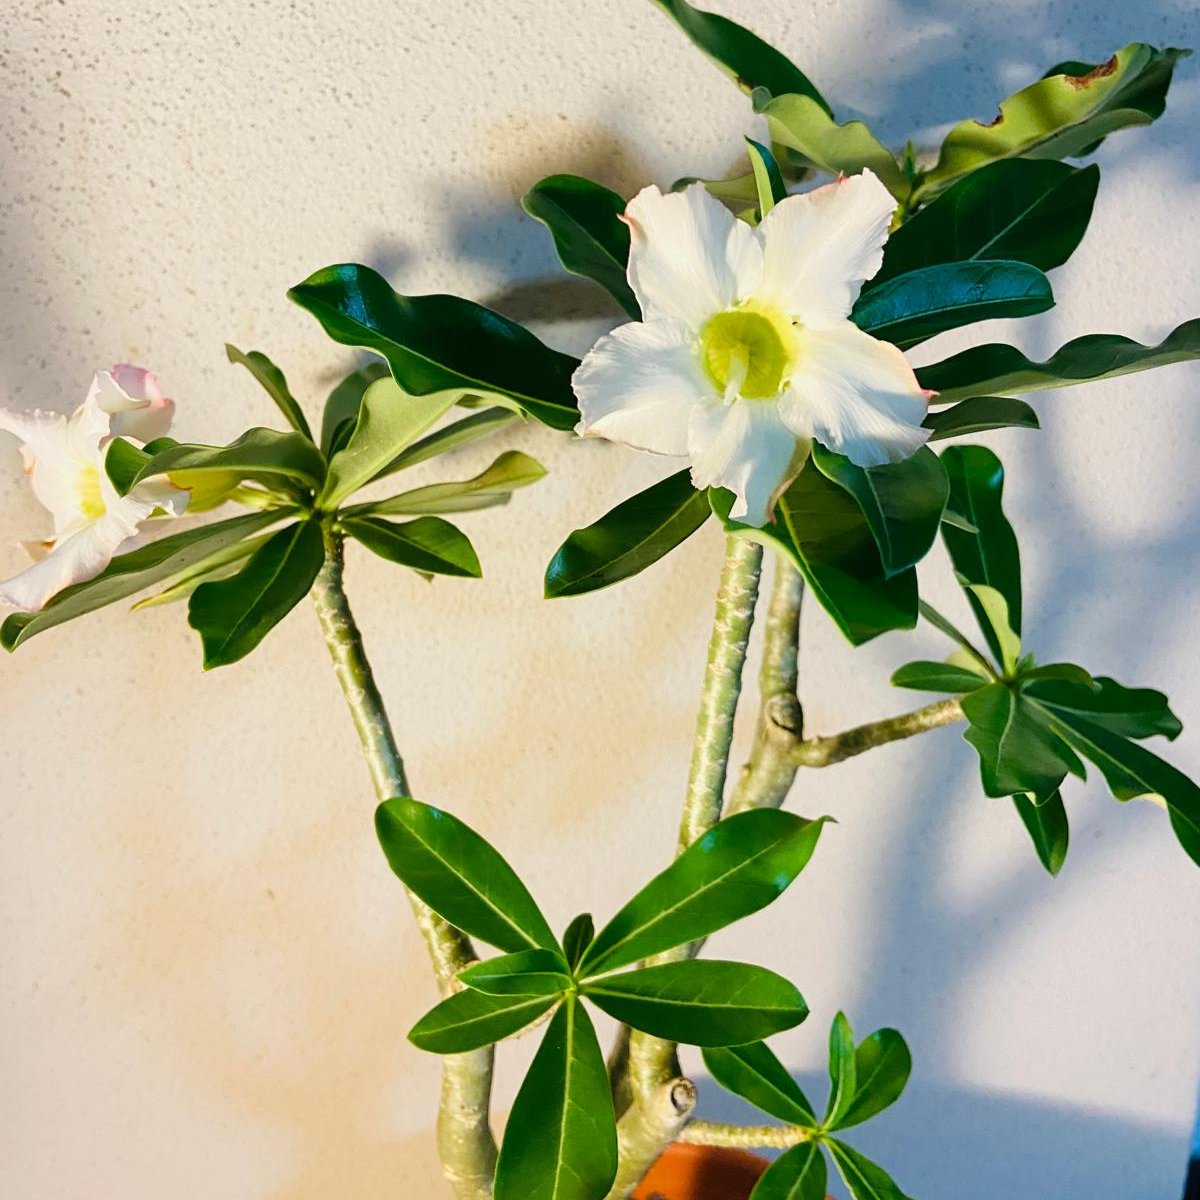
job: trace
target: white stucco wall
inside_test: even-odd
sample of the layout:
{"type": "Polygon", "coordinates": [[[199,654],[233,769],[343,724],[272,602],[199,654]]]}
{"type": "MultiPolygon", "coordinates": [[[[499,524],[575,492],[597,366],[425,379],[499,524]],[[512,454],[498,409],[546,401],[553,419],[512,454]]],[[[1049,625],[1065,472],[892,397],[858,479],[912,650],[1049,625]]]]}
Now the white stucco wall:
{"type": "MultiPolygon", "coordinates": [[[[0,1192],[14,1200],[308,1200],[442,1197],[430,1135],[437,1064],[406,1045],[403,1033],[433,998],[402,896],[374,842],[368,783],[310,611],[298,609],[248,662],[205,676],[181,609],[115,610],[40,638],[0,666],[0,1072],[0,1192]]],[[[575,351],[615,317],[595,290],[560,276],[543,230],[521,215],[515,199],[543,173],[578,170],[620,189],[727,170],[750,123],[745,101],[645,0],[524,5],[455,0],[36,2],[9,11],[0,56],[0,395],[6,403],[67,409],[79,401],[94,368],[125,358],[151,365],[178,401],[181,436],[219,442],[274,414],[249,378],[224,362],[223,341],[266,350],[313,399],[352,361],[283,297],[287,286],[335,260],[370,262],[406,291],[448,290],[492,303],[575,351]]],[[[862,1032],[888,1022],[908,1033],[918,1065],[909,1096],[862,1138],[918,1200],[1136,1200],[1177,1194],[1200,1080],[1200,880],[1151,804],[1115,805],[1098,784],[1070,788],[1073,847],[1060,881],[1043,875],[1008,805],[981,798],[972,751],[947,730],[802,780],[794,806],[840,819],[788,900],[717,940],[717,951],[763,961],[797,979],[815,1015],[779,1044],[799,1071],[820,1071],[829,1016],[844,1006],[862,1032]]],[[[575,601],[541,602],[540,571],[565,533],[671,469],[668,464],[530,429],[506,439],[545,460],[553,475],[510,506],[465,520],[486,564],[484,583],[424,582],[353,551],[349,583],[421,796],[453,808],[509,853],[559,924],[585,906],[602,916],[666,860],[682,787],[721,539],[709,528],[666,564],[617,589],[575,601]]],[[[1009,508],[1024,534],[1029,638],[1042,658],[1066,657],[1169,693],[1189,729],[1170,757],[1200,773],[1198,368],[1181,367],[1038,399],[1045,432],[994,437],[1011,470],[1009,508]]],[[[1100,59],[1129,40],[1196,45],[1200,21],[1185,0],[1068,3],[730,0],[722,6],[789,50],[843,111],[865,114],[888,140],[991,109],[1006,91],[1064,57],[1100,59]]],[[[1155,339],[1200,308],[1199,75],[1186,63],[1165,120],[1102,148],[1104,182],[1088,241],[1055,282],[1061,308],[1020,328],[977,330],[951,347],[1003,334],[1038,352],[1093,329],[1155,339]]],[[[930,632],[890,636],[854,653],[815,608],[805,620],[804,695],[811,729],[828,732],[916,701],[885,683],[899,662],[944,652],[930,632]]],[[[43,528],[8,440],[0,445],[0,575],[22,565],[16,541],[43,528]]],[[[503,1052],[500,1107],[511,1099],[528,1045],[503,1052]]],[[[957,604],[937,557],[925,570],[931,594],[957,604]]],[[[465,476],[489,459],[491,445],[454,460],[465,476]]]]}

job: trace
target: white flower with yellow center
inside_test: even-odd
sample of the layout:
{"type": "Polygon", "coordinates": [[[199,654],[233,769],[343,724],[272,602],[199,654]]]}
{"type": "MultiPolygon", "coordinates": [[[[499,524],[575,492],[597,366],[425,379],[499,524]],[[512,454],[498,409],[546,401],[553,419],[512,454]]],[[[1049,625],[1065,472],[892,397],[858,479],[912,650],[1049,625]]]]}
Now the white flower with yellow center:
{"type": "Polygon", "coordinates": [[[125,496],[119,495],[105,472],[105,453],[114,436],[123,436],[141,445],[168,432],[174,408],[150,372],[122,363],[108,372],[97,372],[85,402],[70,416],[40,411],[18,412],[0,407],[0,428],[19,437],[25,469],[36,497],[53,517],[53,537],[23,544],[36,561],[32,567],[0,584],[0,602],[28,611],[40,610],[53,595],[70,585],[92,579],[107,567],[114,555],[135,545],[141,523],[154,515],[178,516],[186,509],[188,493],[162,479],[145,481],[125,496]]]}
{"type": "Polygon", "coordinates": [[[699,183],[667,196],[651,185],[627,205],[624,218],[632,233],[627,276],[644,316],[599,339],[573,375],[582,418],[576,431],[657,453],[689,457],[694,485],[728,487],[737,497],[730,516],[757,527],[770,520],[777,498],[802,468],[814,440],[865,468],[906,459],[925,443],[929,432],[921,427],[930,393],[921,389],[901,350],[866,334],[847,319],[864,281],[876,274],[896,202],[875,175],[868,171],[778,202],[756,229],[738,220],[699,183]]]}

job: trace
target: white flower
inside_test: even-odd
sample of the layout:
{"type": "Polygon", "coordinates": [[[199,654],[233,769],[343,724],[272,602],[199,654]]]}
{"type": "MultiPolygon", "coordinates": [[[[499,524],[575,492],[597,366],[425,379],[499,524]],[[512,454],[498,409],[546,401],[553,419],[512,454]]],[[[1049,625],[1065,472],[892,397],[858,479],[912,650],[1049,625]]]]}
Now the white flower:
{"type": "Polygon", "coordinates": [[[758,527],[769,521],[777,498],[802,468],[813,439],[864,467],[903,460],[925,443],[929,432],[921,427],[929,399],[900,350],[861,331],[847,318],[863,283],[878,271],[895,201],[870,170],[778,203],[755,230],[737,219],[698,183],[671,195],[648,186],[629,202],[624,218],[632,233],[627,278],[641,306],[644,321],[625,324],[597,341],[574,374],[573,385],[583,415],[576,431],[666,455],[687,456],[696,487],[723,486],[737,494],[732,517],[758,527]]]}
{"type": "Polygon", "coordinates": [[[186,509],[188,493],[170,485],[165,479],[145,481],[123,497],[118,494],[105,472],[105,453],[113,437],[122,436],[141,444],[166,434],[173,414],[173,402],[165,397],[152,373],[124,363],[95,376],[85,402],[70,416],[40,411],[20,413],[0,407],[0,428],[20,438],[25,470],[37,498],[53,516],[53,537],[24,545],[36,561],[30,568],[0,585],[0,602],[28,611],[40,610],[51,597],[67,586],[93,578],[107,566],[115,554],[132,547],[141,523],[155,514],[178,516],[186,509]]]}

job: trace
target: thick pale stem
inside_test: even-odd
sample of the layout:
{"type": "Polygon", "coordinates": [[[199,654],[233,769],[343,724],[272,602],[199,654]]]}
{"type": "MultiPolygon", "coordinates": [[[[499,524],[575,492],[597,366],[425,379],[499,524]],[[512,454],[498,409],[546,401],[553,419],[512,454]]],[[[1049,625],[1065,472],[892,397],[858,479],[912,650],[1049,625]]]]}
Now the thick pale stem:
{"type": "MultiPolygon", "coordinates": [[[[382,800],[410,793],[404,765],[344,590],[342,543],[337,534],[326,532],[326,560],[313,589],[314,606],[369,769],[377,797],[382,800]]],[[[438,1128],[439,1150],[445,1173],[460,1200],[485,1200],[490,1195],[497,1151],[489,1120],[494,1052],[489,1048],[443,1059],[443,1082],[438,1128]]],[[[443,995],[454,990],[456,973],[476,958],[470,941],[409,892],[409,898],[443,995]]]]}
{"type": "Polygon", "coordinates": [[[906,738],[966,719],[959,701],[956,697],[932,703],[920,709],[894,717],[862,725],[835,735],[814,737],[797,742],[792,749],[793,761],[799,766],[814,768],[828,767],[881,745],[906,738]]]}
{"type": "Polygon", "coordinates": [[[787,1148],[811,1140],[812,1130],[792,1126],[741,1126],[700,1121],[694,1121],[681,1131],[677,1139],[682,1142],[709,1146],[751,1149],[760,1148],[787,1148]]]}
{"type": "Polygon", "coordinates": [[[797,692],[798,681],[799,627],[804,590],[803,577],[783,556],[776,556],[771,600],[766,615],[762,664],[759,677],[760,709],[752,752],[728,804],[728,814],[764,807],[779,807],[785,801],[799,767],[792,755],[793,747],[802,736],[803,714],[797,692]]]}
{"type": "Polygon", "coordinates": [[[680,1138],[694,1109],[697,1097],[695,1087],[688,1079],[676,1078],[658,1085],[642,1096],[618,1121],[619,1168],[617,1176],[606,1200],[624,1200],[670,1143],[680,1138]]]}

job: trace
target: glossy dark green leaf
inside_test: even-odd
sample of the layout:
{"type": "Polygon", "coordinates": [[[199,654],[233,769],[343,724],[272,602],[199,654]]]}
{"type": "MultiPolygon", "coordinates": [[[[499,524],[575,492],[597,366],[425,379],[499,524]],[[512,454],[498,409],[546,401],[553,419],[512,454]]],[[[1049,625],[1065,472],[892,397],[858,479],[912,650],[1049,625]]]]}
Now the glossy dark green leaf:
{"type": "Polygon", "coordinates": [[[1138,739],[1161,735],[1173,741],[1182,730],[1182,724],[1170,708],[1166,695],[1153,689],[1127,688],[1108,677],[1100,676],[1091,680],[1093,686],[1066,678],[1050,678],[1035,671],[1024,676],[1023,693],[1043,706],[1065,717],[1074,713],[1123,737],[1138,739]]]}
{"type": "Polygon", "coordinates": [[[525,211],[545,225],[552,235],[559,259],[566,270],[594,281],[606,290],[634,321],[641,319],[641,310],[626,277],[630,243],[629,227],[621,220],[627,202],[609,189],[579,176],[558,173],[541,180],[521,199],[525,211]]]}
{"type": "Polygon", "coordinates": [[[781,894],[809,861],[826,817],[813,822],[778,810],[758,810],[735,815],[720,821],[634,896],[599,933],[582,960],[580,973],[594,975],[619,968],[698,939],[765,907],[781,894]]]}
{"type": "Polygon", "coordinates": [[[338,524],[344,531],[374,553],[387,560],[426,574],[479,578],[482,573],[476,552],[467,536],[447,521],[436,517],[422,517],[406,522],[395,522],[372,516],[343,518],[338,524]]]}
{"type": "Polygon", "coordinates": [[[1083,777],[1084,770],[1076,755],[1043,718],[1039,710],[1012,688],[996,682],[965,696],[961,703],[969,722],[965,737],[979,752],[984,794],[994,797],[1031,793],[1037,798],[1047,797],[1056,790],[1069,772],[1083,777]]]}
{"type": "Polygon", "coordinates": [[[1172,826],[1180,843],[1193,861],[1200,865],[1200,787],[1175,768],[1143,747],[1080,713],[1042,708],[1060,735],[1101,770],[1113,795],[1121,801],[1143,796],[1160,797],[1166,805],[1172,826]]]}
{"type": "Polygon", "coordinates": [[[522,419],[520,414],[509,409],[496,407],[484,409],[452,422],[420,439],[399,453],[385,469],[377,474],[376,479],[456,449],[462,448],[522,419]]]}
{"type": "Polygon", "coordinates": [[[547,568],[544,585],[546,598],[578,595],[619,582],[644,570],[686,540],[706,521],[711,512],[706,494],[693,488],[687,469],[676,473],[619,504],[593,524],[573,532],[555,554],[547,568]]]}
{"type": "Polygon", "coordinates": [[[565,958],[555,951],[538,948],[513,953],[476,963],[459,973],[458,980],[472,989],[494,996],[562,996],[571,985],[565,958]]]}
{"type": "Polygon", "coordinates": [[[825,1159],[819,1143],[808,1141],[792,1147],[777,1159],[756,1184],[750,1196],[750,1200],[826,1200],[827,1170],[825,1159]]]}
{"type": "Polygon", "coordinates": [[[580,1004],[569,998],[556,1012],[516,1098],[506,1126],[495,1177],[495,1200],[603,1200],[614,1180],[617,1167],[617,1145],[613,1102],[605,1063],[591,1022],[580,1004]]]}
{"type": "Polygon", "coordinates": [[[896,1102],[907,1084],[912,1068],[911,1054],[902,1035],[896,1029],[884,1028],[874,1032],[862,1041],[855,1050],[855,1084],[853,1097],[833,1127],[844,1129],[866,1122],[896,1102]]]}
{"type": "Polygon", "coordinates": [[[91,580],[67,588],[57,594],[37,613],[11,613],[0,627],[0,645],[11,651],[41,632],[136,594],[158,583],[172,583],[214,554],[260,532],[286,515],[278,510],[252,513],[161,537],[133,551],[116,556],[105,570],[91,580]]]}
{"type": "Polygon", "coordinates": [[[363,396],[370,385],[390,374],[387,363],[374,359],[363,366],[351,372],[334,387],[327,398],[323,411],[320,447],[328,457],[342,448],[357,420],[363,396]]]}
{"type": "Polygon", "coordinates": [[[985,320],[1021,317],[1048,311],[1055,302],[1048,278],[1038,268],[1017,261],[973,261],[943,263],[898,275],[859,297],[850,315],[854,323],[872,335],[906,349],[943,332],[985,320]]]}
{"type": "Polygon", "coordinates": [[[710,1075],[725,1089],[741,1097],[762,1111],[788,1124],[815,1128],[817,1121],[813,1106],[791,1074],[772,1051],[763,1042],[752,1042],[743,1045],[705,1049],[702,1055],[710,1075]]]}
{"type": "Polygon", "coordinates": [[[1060,792],[1056,790],[1040,803],[1036,803],[1032,797],[1026,794],[1013,795],[1014,805],[1032,841],[1040,862],[1053,877],[1058,875],[1064,863],[1069,844],[1069,827],[1067,815],[1060,792]]]}
{"type": "Polygon", "coordinates": [[[398,385],[413,397],[460,389],[513,405],[556,429],[572,429],[579,418],[570,378],[578,363],[572,357],[552,350],[519,325],[482,306],[457,297],[442,295],[407,297],[394,292],[378,273],[361,265],[345,264],[323,269],[289,291],[289,298],[314,315],[334,341],[375,351],[387,360],[398,385]]]}
{"type": "Polygon", "coordinates": [[[311,441],[313,437],[309,424],[299,404],[291,393],[283,372],[265,355],[257,351],[243,352],[229,343],[225,347],[228,360],[246,368],[271,398],[292,428],[311,441]]]}
{"type": "Polygon", "coordinates": [[[1099,167],[1076,168],[1059,162],[1016,159],[991,163],[963,178],[893,232],[885,245],[883,264],[878,274],[863,287],[866,292],[903,273],[945,262],[980,260],[1005,260],[1023,262],[1047,271],[1067,261],[1082,239],[1089,222],[1099,182],[1099,167]]]}
{"type": "Polygon", "coordinates": [[[937,455],[925,447],[901,462],[868,468],[857,467],[847,458],[814,443],[813,461],[820,471],[852,495],[858,503],[875,539],[886,574],[893,576],[918,563],[926,554],[936,538],[949,493],[946,471],[937,455]]]}
{"type": "Polygon", "coordinates": [[[1012,397],[978,396],[960,402],[948,408],[929,412],[921,424],[932,431],[930,441],[959,437],[1001,428],[1016,428],[1037,429],[1041,426],[1034,409],[1025,401],[1012,397]]]}
{"type": "Polygon", "coordinates": [[[506,504],[514,491],[537,482],[546,475],[545,467],[529,456],[519,451],[506,451],[481,473],[467,480],[426,485],[386,499],[353,506],[342,511],[345,516],[434,514],[470,511],[506,504]]]}
{"type": "Polygon", "coordinates": [[[823,1123],[826,1128],[836,1128],[854,1099],[857,1087],[856,1074],[855,1041],[852,1028],[844,1013],[839,1012],[832,1023],[830,1032],[828,1069],[831,1086],[823,1123]]]}
{"type": "Polygon", "coordinates": [[[824,1143],[854,1200],[910,1200],[884,1170],[848,1145],[836,1139],[830,1138],[824,1143]]]}
{"type": "Polygon", "coordinates": [[[775,205],[787,197],[787,189],[780,166],[770,148],[746,136],[745,140],[752,169],[757,197],[757,204],[760,220],[772,210],[775,205]]]}
{"type": "Polygon", "coordinates": [[[201,584],[189,597],[188,624],[201,635],[204,670],[233,663],[246,656],[308,594],[324,562],[325,552],[321,530],[315,521],[303,520],[272,535],[250,558],[240,570],[229,578],[201,584]]]}
{"type": "Polygon", "coordinates": [[[1147,346],[1120,335],[1104,334],[1086,335],[1068,342],[1044,362],[1032,361],[1015,348],[997,342],[974,347],[939,362],[916,370],[922,386],[938,391],[937,404],[976,396],[1025,392],[1062,387],[1093,380],[1103,379],[1200,358],[1200,319],[1194,319],[1176,328],[1159,345],[1147,346]]]}
{"type": "Polygon", "coordinates": [[[573,972],[579,965],[585,952],[593,940],[595,931],[592,916],[588,913],[581,913],[572,920],[563,934],[562,944],[568,964],[573,972]]]}
{"type": "Polygon", "coordinates": [[[759,1040],[800,1024],[809,1012],[800,992],[788,980],[762,967],[736,962],[688,959],[604,977],[583,985],[583,993],[602,1010],[633,1029],[676,1042],[699,1046],[731,1046],[759,1040]]]}
{"type": "Polygon", "coordinates": [[[550,1010],[559,1001],[556,995],[493,995],[467,988],[449,997],[427,1013],[409,1032],[409,1040],[420,1049],[437,1054],[465,1053],[496,1043],[523,1030],[550,1010]]]}
{"type": "Polygon", "coordinates": [[[777,503],[775,519],[761,530],[729,520],[732,494],[722,489],[710,489],[711,504],[728,532],[760,542],[786,555],[803,575],[818,600],[850,642],[858,646],[890,630],[912,628],[916,623],[918,599],[915,569],[887,576],[876,541],[857,501],[809,461],[777,503]]]}
{"type": "Polygon", "coordinates": [[[189,487],[213,476],[260,483],[269,488],[320,489],[325,477],[325,462],[320,452],[306,436],[294,431],[283,432],[264,428],[253,428],[225,447],[194,444],[176,444],[156,453],[144,464],[132,485],[151,477],[166,474],[178,486],[189,487]]]}
{"type": "Polygon", "coordinates": [[[674,20],[698,48],[735,80],[739,87],[748,92],[760,87],[775,95],[796,94],[807,97],[822,111],[829,115],[829,106],[809,79],[784,55],[748,30],[723,16],[696,8],[684,0],[653,0],[657,5],[674,20]]]}
{"type": "Polygon", "coordinates": [[[835,176],[859,174],[865,168],[871,169],[898,199],[907,193],[908,182],[898,161],[861,120],[853,120],[842,124],[835,121],[828,111],[811,98],[802,94],[774,94],[764,90],[754,94],[755,110],[766,117],[772,141],[796,154],[799,159],[835,176]]]}
{"type": "Polygon", "coordinates": [[[892,674],[890,682],[895,686],[914,690],[954,694],[965,694],[985,686],[991,681],[978,671],[948,663],[928,661],[914,661],[899,668],[892,674]]]}
{"type": "Polygon", "coordinates": [[[538,947],[558,952],[560,948],[532,896],[505,859],[481,836],[453,815],[405,796],[386,801],[376,809],[376,832],[392,870],[412,892],[454,927],[510,953],[538,947]]]}
{"type": "Polygon", "coordinates": [[[154,457],[144,450],[121,437],[113,437],[105,452],[105,473],[119,495],[126,496],[136,482],[139,472],[154,457]]]}
{"type": "MultiPolygon", "coordinates": [[[[957,573],[969,583],[985,585],[996,590],[1006,602],[1008,622],[1014,633],[1020,635],[1022,623],[1022,597],[1019,550],[1015,534],[1003,511],[1004,469],[996,455],[987,448],[973,445],[948,447],[941,455],[950,483],[950,507],[968,520],[979,531],[973,535],[943,524],[942,535],[957,573]]],[[[999,661],[1003,655],[999,637],[987,619],[982,603],[976,594],[968,592],[968,597],[990,647],[999,661]]]]}

